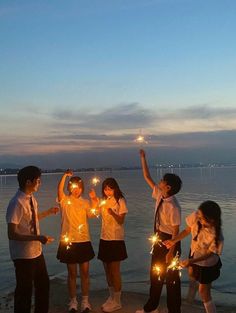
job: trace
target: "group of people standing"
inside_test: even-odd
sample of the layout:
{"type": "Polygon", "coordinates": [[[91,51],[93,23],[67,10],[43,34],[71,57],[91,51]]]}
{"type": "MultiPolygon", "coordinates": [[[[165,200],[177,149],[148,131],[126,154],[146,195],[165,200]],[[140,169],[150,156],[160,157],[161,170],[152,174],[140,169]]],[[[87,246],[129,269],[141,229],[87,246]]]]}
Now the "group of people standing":
{"type": "MultiPolygon", "coordinates": [[[[102,194],[99,198],[93,188],[89,193],[90,200],[83,198],[84,186],[83,180],[77,176],[73,176],[72,170],[67,170],[62,177],[58,185],[58,200],[60,207],[53,207],[45,211],[39,211],[34,194],[39,189],[41,182],[41,170],[34,166],[28,166],[21,169],[18,173],[19,190],[9,203],[6,216],[8,231],[10,254],[15,266],[16,285],[14,296],[14,313],[30,313],[33,288],[35,297],[34,304],[34,313],[47,313],[49,308],[49,280],[41,245],[54,241],[52,237],[41,235],[39,229],[39,220],[60,211],[61,215],[61,237],[57,253],[57,258],[67,265],[68,277],[67,281],[69,296],[69,312],[73,313],[78,311],[77,284],[77,264],[79,268],[81,284],[81,313],[87,313],[92,310],[89,300],[89,261],[95,257],[90,237],[88,219],[100,215],[102,219],[101,234],[99,245],[98,258],[103,262],[109,293],[107,300],[100,307],[105,312],[112,312],[122,308],[121,299],[121,281],[120,262],[128,258],[124,238],[124,223],[127,212],[126,200],[115,178],[106,178],[102,184],[102,194]],[[67,180],[67,192],[64,191],[67,180]]],[[[144,150],[139,150],[144,178],[153,191],[152,197],[156,200],[154,219],[154,232],[161,240],[153,246],[150,273],[150,286],[149,297],[145,305],[135,313],[153,312],[157,310],[164,282],[167,288],[167,303],[168,313],[181,313],[181,290],[179,270],[168,271],[168,266],[176,255],[181,253],[180,241],[191,233],[192,239],[189,258],[180,262],[181,267],[188,267],[191,280],[190,293],[194,294],[198,283],[199,291],[207,313],[212,313],[216,312],[215,306],[211,298],[211,282],[219,277],[221,264],[219,255],[222,251],[223,239],[221,228],[221,210],[217,203],[210,201],[206,201],[199,206],[198,210],[186,218],[187,227],[180,233],[181,213],[180,206],[175,196],[181,190],[182,182],[180,177],[174,174],[165,174],[158,184],[152,180],[148,167],[144,150]],[[161,266],[162,270],[158,277],[153,270],[155,266],[161,266]]]]}

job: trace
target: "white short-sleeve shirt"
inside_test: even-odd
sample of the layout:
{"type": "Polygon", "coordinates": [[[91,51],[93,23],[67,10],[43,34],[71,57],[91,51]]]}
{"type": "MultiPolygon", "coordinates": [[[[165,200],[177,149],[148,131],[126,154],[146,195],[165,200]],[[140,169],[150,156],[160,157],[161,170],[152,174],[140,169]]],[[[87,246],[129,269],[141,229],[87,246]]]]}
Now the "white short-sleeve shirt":
{"type": "Polygon", "coordinates": [[[68,237],[70,242],[85,242],[90,241],[89,227],[88,222],[88,218],[87,218],[90,208],[90,202],[82,197],[76,198],[72,196],[66,195],[62,199],[60,203],[61,209],[61,240],[65,239],[64,235],[68,237]]]}
{"type": "MultiPolygon", "coordinates": [[[[32,235],[31,228],[32,219],[32,215],[30,203],[30,198],[32,197],[34,208],[36,215],[36,223],[37,233],[40,233],[38,220],[37,215],[38,209],[37,202],[33,195],[26,195],[23,191],[18,190],[15,196],[11,200],[7,208],[6,219],[7,223],[17,224],[17,230],[20,234],[25,235],[32,235]]],[[[42,251],[42,244],[38,241],[29,241],[9,240],[9,245],[10,253],[12,260],[19,259],[30,259],[35,258],[41,255],[42,251]]]]}
{"type": "Polygon", "coordinates": [[[120,198],[118,202],[117,203],[116,199],[113,197],[106,199],[106,203],[102,206],[101,210],[102,222],[101,235],[101,239],[106,240],[124,240],[124,224],[119,224],[112,215],[108,213],[108,208],[111,208],[116,214],[120,215],[128,212],[128,210],[126,206],[126,202],[124,198],[120,198]]]}
{"type": "Polygon", "coordinates": [[[156,184],[153,189],[152,197],[156,200],[155,211],[154,216],[155,218],[157,207],[158,209],[159,213],[159,225],[157,220],[156,222],[157,222],[156,228],[160,230],[162,232],[173,235],[174,226],[179,226],[181,223],[181,208],[175,196],[171,196],[167,198],[163,198],[163,201],[160,207],[158,208],[159,203],[162,199],[162,195],[160,190],[156,184]]]}
{"type": "Polygon", "coordinates": [[[191,244],[191,255],[195,258],[201,257],[202,256],[210,252],[214,253],[205,260],[194,263],[201,266],[211,266],[215,265],[218,261],[219,260],[219,256],[222,252],[223,246],[223,235],[221,235],[221,239],[218,245],[219,246],[216,246],[215,241],[215,229],[212,227],[203,227],[201,228],[199,234],[198,231],[198,217],[197,212],[193,212],[193,213],[186,217],[186,221],[187,225],[191,228],[192,239],[191,244]]]}

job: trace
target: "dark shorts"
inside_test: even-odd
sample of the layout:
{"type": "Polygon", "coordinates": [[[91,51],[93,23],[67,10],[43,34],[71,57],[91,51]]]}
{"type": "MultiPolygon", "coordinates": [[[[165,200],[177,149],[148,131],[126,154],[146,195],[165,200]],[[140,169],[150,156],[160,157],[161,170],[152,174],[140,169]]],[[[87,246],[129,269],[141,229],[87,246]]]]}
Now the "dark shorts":
{"type": "Polygon", "coordinates": [[[123,240],[113,240],[109,241],[101,239],[100,240],[99,246],[98,259],[99,259],[104,262],[112,262],[125,260],[128,257],[127,254],[125,243],[123,240]]]}
{"type": "Polygon", "coordinates": [[[72,243],[69,247],[69,249],[67,249],[67,247],[64,242],[60,242],[57,253],[57,257],[60,261],[60,262],[69,264],[82,263],[87,262],[94,258],[95,254],[91,244],[91,242],[72,243]]]}
{"type": "Polygon", "coordinates": [[[208,267],[204,266],[200,266],[195,264],[192,264],[191,266],[193,270],[193,276],[199,283],[204,284],[209,284],[213,281],[217,279],[220,275],[220,269],[222,266],[222,265],[220,258],[216,265],[208,267]]]}

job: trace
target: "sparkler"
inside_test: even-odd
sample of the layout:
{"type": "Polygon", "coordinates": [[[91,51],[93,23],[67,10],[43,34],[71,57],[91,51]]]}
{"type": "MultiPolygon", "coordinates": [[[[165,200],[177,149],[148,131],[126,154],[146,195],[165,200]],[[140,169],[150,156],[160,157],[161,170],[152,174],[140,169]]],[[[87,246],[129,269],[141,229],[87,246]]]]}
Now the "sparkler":
{"type": "Polygon", "coordinates": [[[153,266],[153,270],[158,276],[158,280],[160,280],[161,269],[159,265],[155,265],[153,266]]]}
{"type": "Polygon", "coordinates": [[[99,182],[100,184],[100,179],[98,177],[94,177],[93,179],[92,177],[92,183],[95,187],[99,182]]]}
{"type": "Polygon", "coordinates": [[[105,205],[106,203],[106,199],[105,201],[104,199],[99,202],[99,207],[101,207],[105,205]]]}
{"type": "Polygon", "coordinates": [[[95,208],[93,208],[90,210],[91,214],[95,215],[98,219],[99,217],[99,213],[97,209],[95,208]]]}
{"type": "MultiPolygon", "coordinates": [[[[179,271],[179,278],[180,276],[181,278],[181,274],[180,270],[183,268],[180,266],[179,253],[177,252],[175,257],[172,260],[170,264],[167,268],[167,272],[169,270],[175,271],[179,271]]],[[[175,281],[173,281],[173,284],[175,284],[175,281]]]]}
{"type": "Polygon", "coordinates": [[[78,184],[74,183],[73,183],[70,181],[69,183],[71,188],[74,189],[78,187],[78,184]]]}
{"type": "Polygon", "coordinates": [[[146,143],[145,144],[149,143],[145,140],[145,137],[141,135],[138,135],[136,139],[135,140],[136,143],[142,144],[146,143]]]}
{"type": "Polygon", "coordinates": [[[152,246],[151,249],[150,254],[153,254],[154,247],[156,244],[161,247],[162,245],[162,241],[157,233],[153,235],[148,238],[150,242],[151,241],[152,242],[152,246]]]}
{"type": "Polygon", "coordinates": [[[72,246],[72,241],[71,243],[70,239],[67,234],[66,234],[62,236],[63,240],[66,245],[66,250],[70,249],[71,244],[72,246]]]}

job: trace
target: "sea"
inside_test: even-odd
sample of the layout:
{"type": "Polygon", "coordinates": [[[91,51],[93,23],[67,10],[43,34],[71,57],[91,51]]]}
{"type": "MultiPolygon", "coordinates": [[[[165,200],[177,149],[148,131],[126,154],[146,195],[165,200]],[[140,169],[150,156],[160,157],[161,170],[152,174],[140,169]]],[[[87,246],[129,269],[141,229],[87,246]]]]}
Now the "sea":
{"type": "MultiPolygon", "coordinates": [[[[183,186],[177,197],[182,208],[182,229],[185,229],[185,217],[198,208],[201,202],[208,200],[216,201],[220,205],[222,210],[223,232],[225,239],[223,253],[221,257],[223,265],[220,278],[213,283],[213,288],[221,297],[231,304],[235,303],[236,287],[236,226],[236,167],[208,167],[204,168],[189,168],[151,169],[151,176],[156,181],[160,180],[164,173],[171,172],[180,176],[183,182],[183,186]]],[[[85,196],[86,198],[91,187],[91,180],[94,176],[99,177],[100,181],[108,177],[114,177],[117,181],[126,198],[128,210],[125,222],[125,239],[129,258],[121,263],[123,285],[130,289],[136,287],[136,291],[148,291],[150,256],[151,245],[148,239],[152,233],[153,225],[154,201],[151,196],[152,191],[143,178],[141,170],[113,170],[109,171],[86,172],[74,173],[83,179],[85,183],[85,196]]],[[[6,294],[13,291],[15,283],[14,268],[9,253],[6,222],[5,217],[8,203],[18,189],[17,179],[15,175],[0,176],[0,295],[6,294]]],[[[56,256],[60,234],[60,214],[48,217],[40,221],[41,233],[55,238],[54,242],[43,247],[45,257],[49,274],[51,279],[58,278],[66,281],[66,266],[57,260],[56,256]]],[[[56,199],[57,185],[61,177],[62,173],[42,174],[42,184],[39,191],[35,194],[41,211],[53,206],[58,205],[56,199]]],[[[100,261],[95,257],[90,264],[91,289],[102,288],[106,286],[103,267],[100,261]]],[[[101,223],[100,217],[89,220],[92,244],[97,255],[101,223]]],[[[189,252],[190,237],[182,240],[182,258],[187,257],[189,252]]],[[[181,271],[182,281],[182,286],[188,287],[188,276],[185,268],[181,271]]],[[[101,182],[95,188],[98,195],[101,195],[101,182]]]]}

